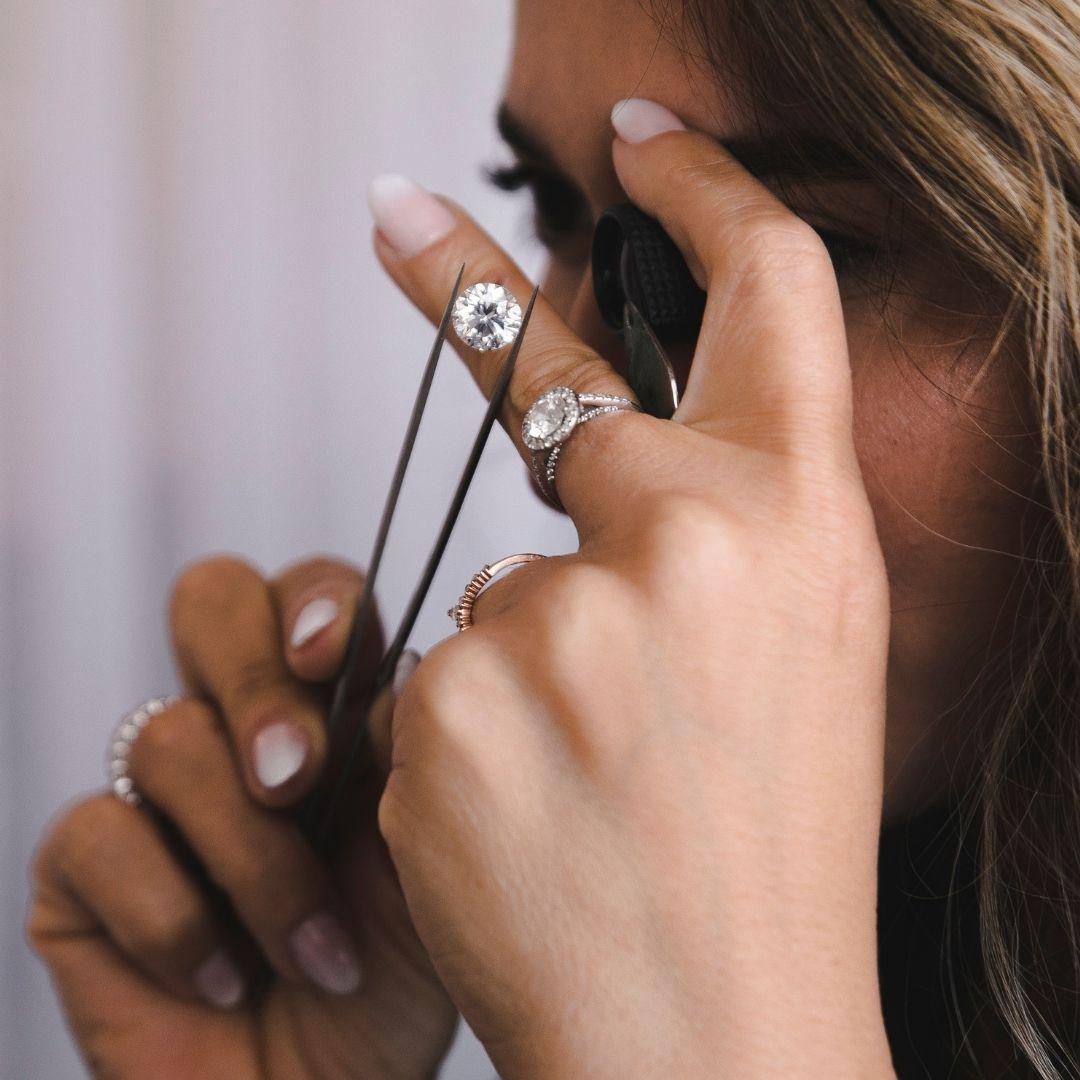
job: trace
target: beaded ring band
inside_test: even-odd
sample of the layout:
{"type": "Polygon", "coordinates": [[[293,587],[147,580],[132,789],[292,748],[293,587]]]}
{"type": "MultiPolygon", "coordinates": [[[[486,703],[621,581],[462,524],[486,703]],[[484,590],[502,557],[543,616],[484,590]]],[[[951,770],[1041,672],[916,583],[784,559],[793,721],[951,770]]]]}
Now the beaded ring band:
{"type": "Polygon", "coordinates": [[[131,749],[142,730],[151,719],[178,702],[179,698],[175,696],[149,699],[137,708],[124,715],[117,725],[111,738],[108,760],[108,774],[110,788],[115,796],[128,804],[138,806],[143,799],[135,789],[130,773],[128,762],[131,749]]]}

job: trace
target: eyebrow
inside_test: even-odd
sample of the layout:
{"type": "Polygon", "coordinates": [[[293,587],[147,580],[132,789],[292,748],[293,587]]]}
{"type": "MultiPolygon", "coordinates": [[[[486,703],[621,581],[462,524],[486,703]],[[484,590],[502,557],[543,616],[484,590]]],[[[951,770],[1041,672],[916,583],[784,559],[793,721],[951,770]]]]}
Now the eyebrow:
{"type": "MultiPolygon", "coordinates": [[[[825,136],[808,133],[789,133],[765,137],[740,135],[718,140],[723,147],[753,175],[761,180],[866,179],[866,167],[839,143],[825,136]]],[[[497,111],[496,126],[501,137],[518,155],[542,164],[572,185],[573,181],[561,167],[545,141],[503,103],[497,111]]]]}

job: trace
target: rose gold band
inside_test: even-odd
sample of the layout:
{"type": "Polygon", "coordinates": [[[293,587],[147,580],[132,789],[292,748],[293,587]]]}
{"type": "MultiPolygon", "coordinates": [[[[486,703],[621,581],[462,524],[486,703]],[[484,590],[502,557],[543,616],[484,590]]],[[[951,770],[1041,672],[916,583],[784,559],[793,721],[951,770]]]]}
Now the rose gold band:
{"type": "Polygon", "coordinates": [[[533,553],[522,553],[508,556],[496,562],[485,566],[473,576],[456,605],[447,612],[448,616],[456,622],[459,633],[473,626],[472,617],[473,607],[480,594],[498,573],[510,567],[546,558],[546,556],[533,553]]]}

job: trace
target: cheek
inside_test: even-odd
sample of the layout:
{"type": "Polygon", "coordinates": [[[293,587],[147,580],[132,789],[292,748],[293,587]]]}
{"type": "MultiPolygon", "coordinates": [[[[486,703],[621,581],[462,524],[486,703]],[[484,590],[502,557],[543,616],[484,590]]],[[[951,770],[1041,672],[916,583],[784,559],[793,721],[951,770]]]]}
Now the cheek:
{"type": "Polygon", "coordinates": [[[848,315],[854,381],[856,445],[889,571],[892,606],[887,741],[888,817],[910,812],[937,795],[958,760],[951,747],[963,742],[968,707],[978,709],[980,679],[997,649],[1006,647],[1022,597],[1023,555],[1043,518],[1032,498],[1037,457],[1028,429],[1020,366],[1003,355],[986,366],[986,344],[956,345],[971,336],[971,325],[925,311],[899,314],[886,329],[880,315],[848,315]]]}

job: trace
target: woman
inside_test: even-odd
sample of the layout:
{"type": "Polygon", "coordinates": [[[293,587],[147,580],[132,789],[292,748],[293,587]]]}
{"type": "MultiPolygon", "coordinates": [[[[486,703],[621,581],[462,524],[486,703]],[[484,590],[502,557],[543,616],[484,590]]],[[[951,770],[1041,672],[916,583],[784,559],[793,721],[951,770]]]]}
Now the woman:
{"type": "MultiPolygon", "coordinates": [[[[594,215],[627,197],[666,227],[709,297],[701,338],[679,367],[685,395],[673,423],[626,411],[580,427],[559,459],[556,489],[582,541],[577,555],[530,563],[481,594],[470,630],[403,664],[371,717],[382,772],[357,793],[334,858],[318,859],[290,813],[320,782],[326,685],[340,661],[360,573],[325,558],[296,564],[270,580],[235,560],[208,560],[179,577],[170,615],[186,696],[143,727],[130,752],[131,779],[159,818],[103,795],[69,810],[41,846],[30,929],[93,1071],[119,1077],[427,1077],[437,1069],[460,1008],[505,1077],[1073,1076],[1076,1072],[1077,761],[1077,344],[1080,339],[1080,18],[1072,0],[715,0],[649,7],[625,0],[523,0],[501,126],[518,160],[494,176],[503,188],[531,187],[552,265],[519,359],[503,420],[520,450],[522,414],[551,387],[627,396],[618,346],[592,304],[587,254],[594,215]],[[277,978],[256,987],[259,953],[277,978]]],[[[461,209],[393,176],[372,187],[379,259],[408,296],[435,320],[457,268],[527,297],[531,284],[461,209]]],[[[459,350],[485,393],[503,355],[459,350]]]]}

